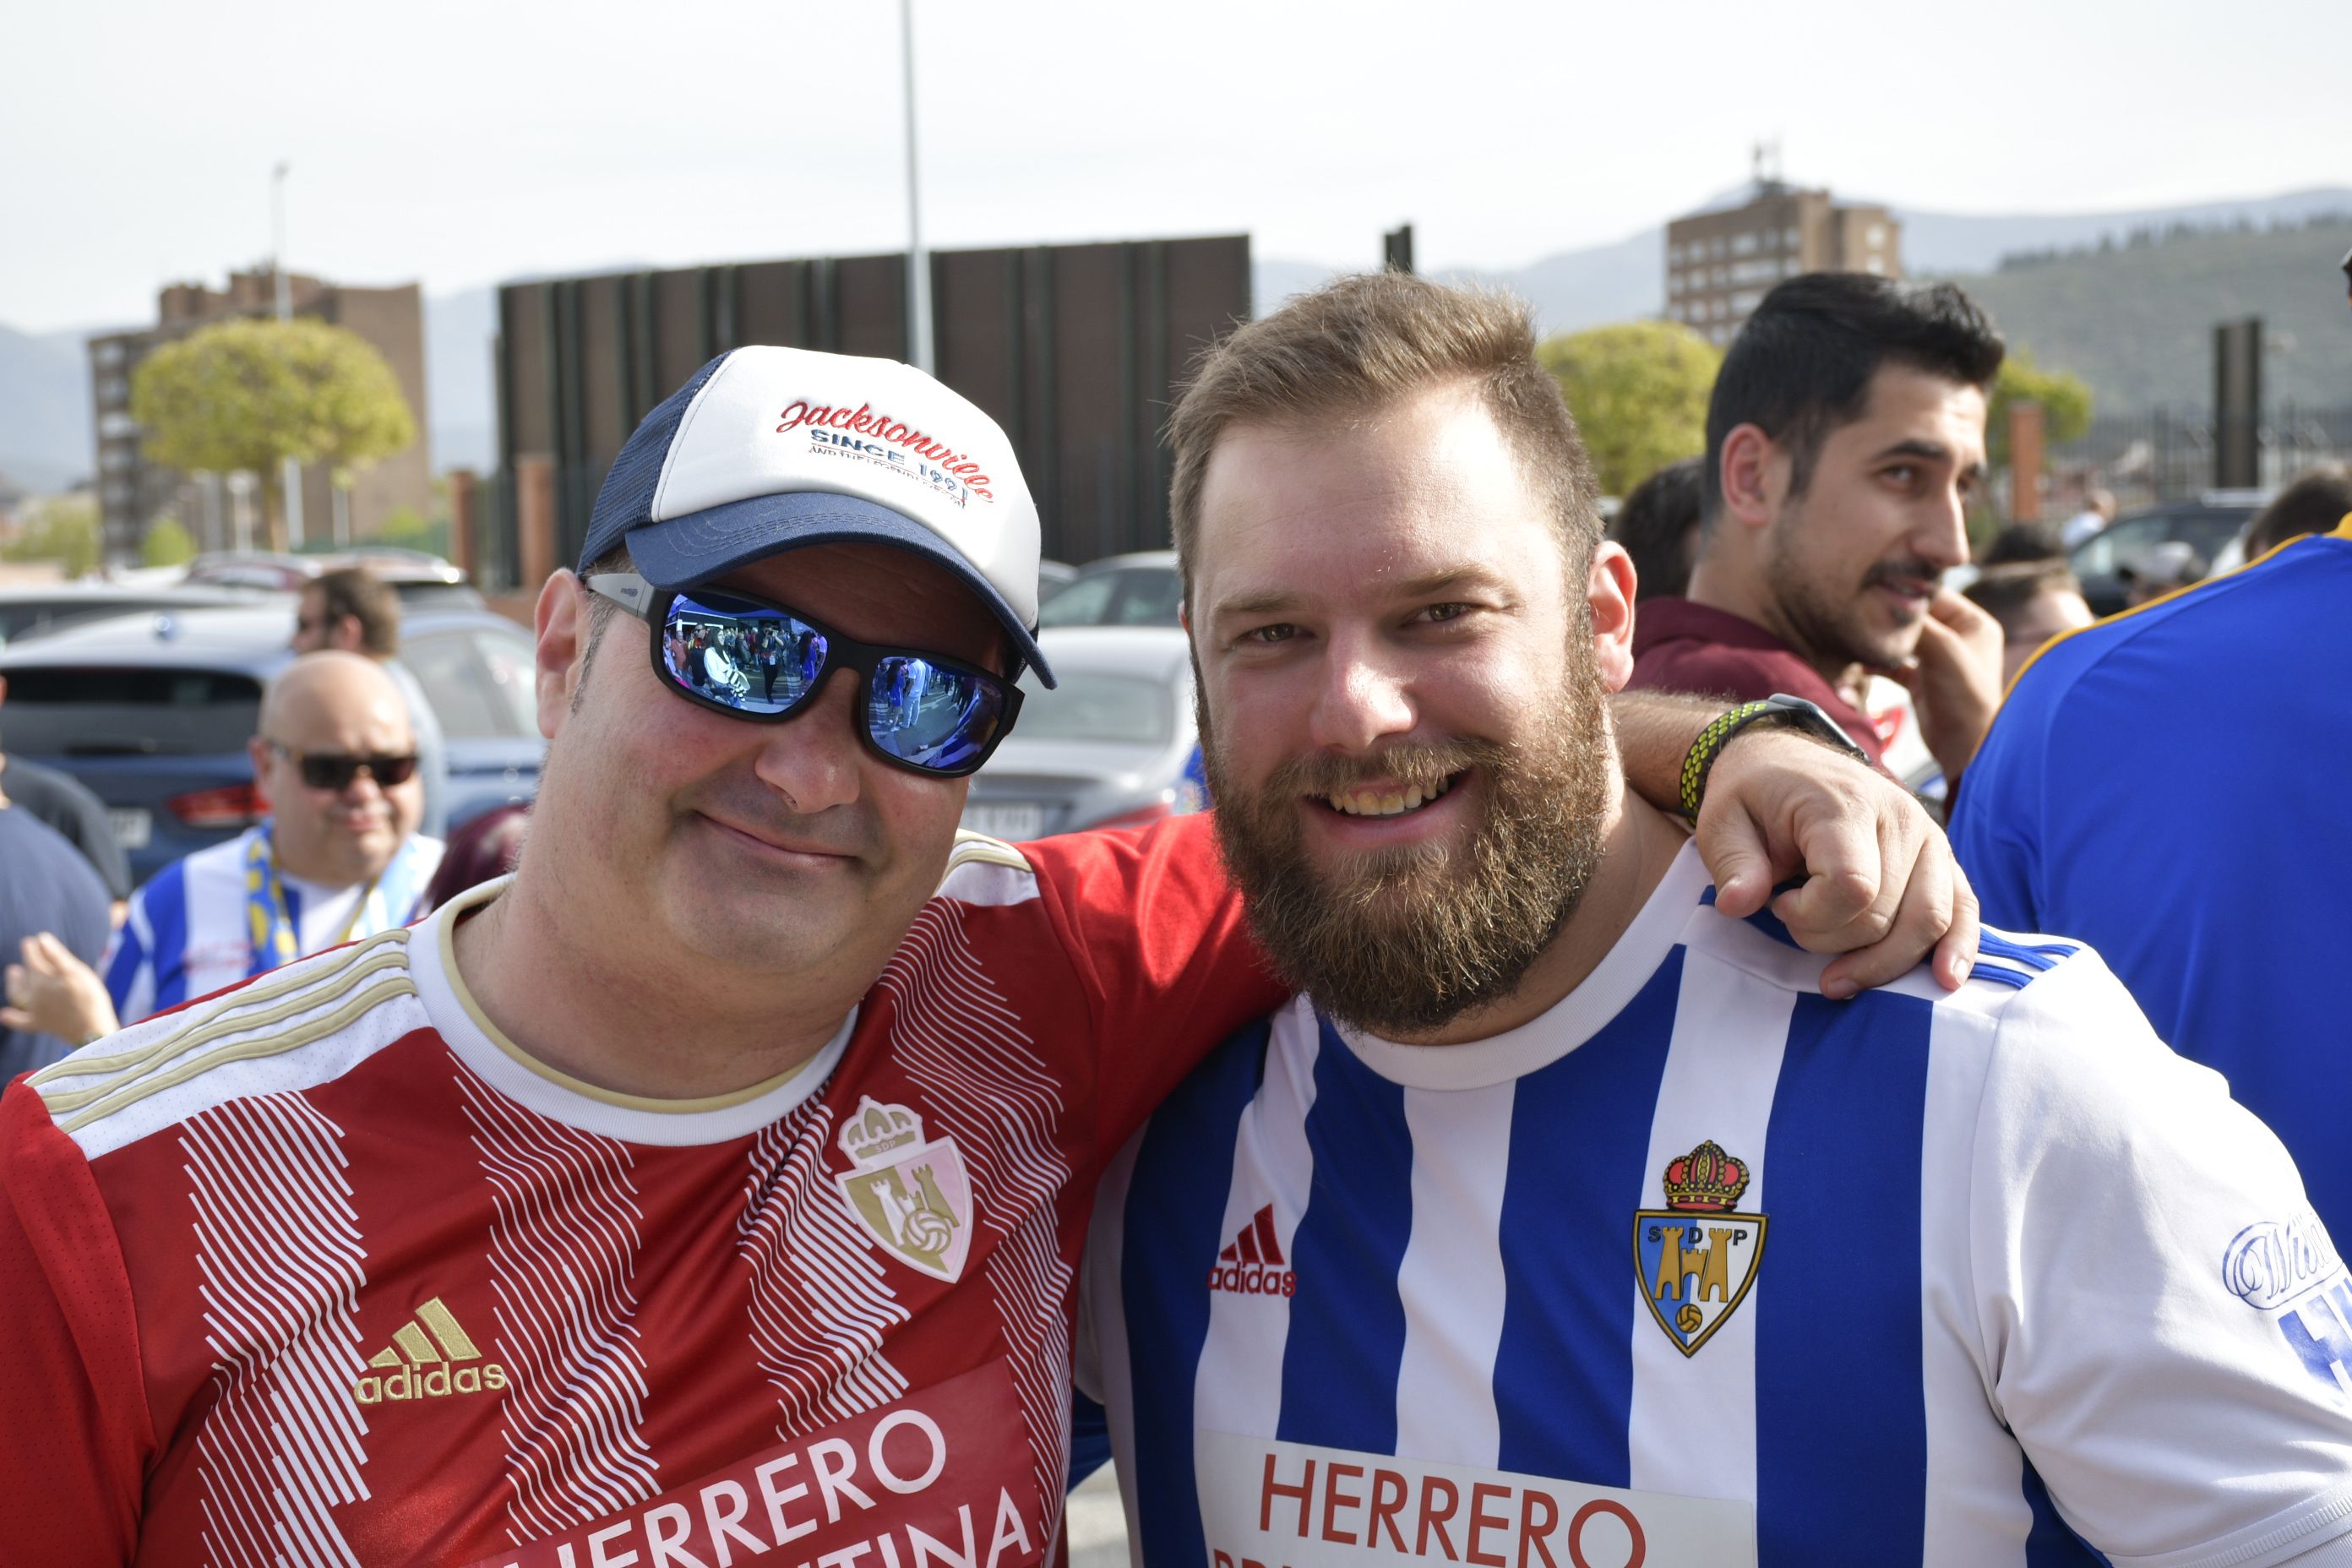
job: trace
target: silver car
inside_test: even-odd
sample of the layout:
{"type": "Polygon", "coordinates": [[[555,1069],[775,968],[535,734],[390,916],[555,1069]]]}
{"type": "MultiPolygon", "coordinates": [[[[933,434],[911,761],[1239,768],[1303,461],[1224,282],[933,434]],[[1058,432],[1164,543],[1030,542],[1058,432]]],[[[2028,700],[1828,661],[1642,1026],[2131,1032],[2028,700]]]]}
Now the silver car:
{"type": "Polygon", "coordinates": [[[1003,839],[1027,839],[1088,827],[1137,826],[1202,807],[1188,639],[1180,628],[1153,626],[1047,626],[1039,643],[1060,684],[1045,690],[1030,675],[1023,678],[1024,705],[1013,732],[972,780],[962,826],[1003,839]]]}

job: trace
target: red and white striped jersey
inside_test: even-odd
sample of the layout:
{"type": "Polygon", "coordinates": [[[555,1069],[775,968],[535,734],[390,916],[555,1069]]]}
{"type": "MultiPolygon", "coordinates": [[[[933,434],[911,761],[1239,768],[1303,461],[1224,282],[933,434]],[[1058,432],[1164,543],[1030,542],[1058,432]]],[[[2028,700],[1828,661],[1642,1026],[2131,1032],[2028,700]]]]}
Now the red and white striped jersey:
{"type": "Polygon", "coordinates": [[[968,837],[879,982],[825,1050],[793,1075],[706,1101],[648,1101],[599,1090],[526,1057],[475,1007],[452,962],[451,931],[496,883],[423,922],[302,962],[117,1035],[7,1089],[0,1113],[0,1521],[9,1560],[83,1564],[730,1564],[784,1546],[773,1562],[857,1568],[1013,1568],[1045,1554],[1059,1524],[1076,1260],[1100,1166],[1207,1047],[1278,1002],[1221,872],[1205,817],[1132,834],[1079,836],[1014,848],[968,837]]]}

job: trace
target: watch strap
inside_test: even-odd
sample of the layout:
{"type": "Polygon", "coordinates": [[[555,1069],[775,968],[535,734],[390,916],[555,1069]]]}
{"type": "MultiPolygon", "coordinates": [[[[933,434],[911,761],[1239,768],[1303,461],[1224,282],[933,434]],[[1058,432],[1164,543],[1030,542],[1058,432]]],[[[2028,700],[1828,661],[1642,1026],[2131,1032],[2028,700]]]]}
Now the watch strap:
{"type": "Polygon", "coordinates": [[[1865,763],[1868,757],[1817,703],[1783,693],[1776,693],[1769,699],[1745,702],[1725,711],[1706,725],[1685,756],[1680,773],[1679,805],[1681,813],[1695,823],[1704,798],[1706,781],[1717,758],[1731,738],[1752,724],[1769,722],[1801,729],[1865,763]]]}

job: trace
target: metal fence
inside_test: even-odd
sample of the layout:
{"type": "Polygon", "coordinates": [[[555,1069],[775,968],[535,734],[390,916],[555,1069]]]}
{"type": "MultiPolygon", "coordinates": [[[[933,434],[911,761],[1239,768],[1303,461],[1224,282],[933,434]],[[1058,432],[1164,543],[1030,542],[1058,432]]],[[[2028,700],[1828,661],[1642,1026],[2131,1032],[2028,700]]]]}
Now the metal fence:
{"type": "MultiPolygon", "coordinates": [[[[2123,510],[2192,498],[2215,487],[2215,430],[2211,412],[2201,408],[2178,409],[2160,407],[2145,413],[2098,416],[2080,439],[2052,449],[2048,460],[2049,474],[2062,484],[2078,479],[2111,489],[2123,510]]],[[[2308,408],[2285,402],[2268,411],[2257,429],[2262,487],[2276,489],[2315,466],[2352,462],[2352,407],[2308,408]]]]}

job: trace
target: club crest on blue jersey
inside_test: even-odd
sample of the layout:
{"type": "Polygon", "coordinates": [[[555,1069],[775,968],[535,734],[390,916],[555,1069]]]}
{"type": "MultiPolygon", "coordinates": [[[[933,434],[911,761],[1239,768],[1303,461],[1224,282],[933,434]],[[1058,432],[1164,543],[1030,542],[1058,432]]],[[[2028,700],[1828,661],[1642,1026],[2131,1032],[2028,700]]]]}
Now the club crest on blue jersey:
{"type": "Polygon", "coordinates": [[[1670,1162],[1662,1175],[1667,1207],[1635,1212],[1633,1255],[1637,1281],[1654,1319],[1685,1357],[1693,1355],[1738,1309],[1757,1278],[1768,1222],[1763,1214],[1738,1212],[1735,1206],[1751,1181],[1748,1167],[1709,1140],[1670,1162]]]}
{"type": "Polygon", "coordinates": [[[908,1266],[950,1284],[958,1279],[968,1253],[972,1209],[972,1190],[961,1153],[951,1137],[925,1142],[921,1117],[906,1106],[882,1103],[865,1096],[836,1142],[855,1168],[835,1177],[853,1215],[866,1232],[908,1266]]]}

